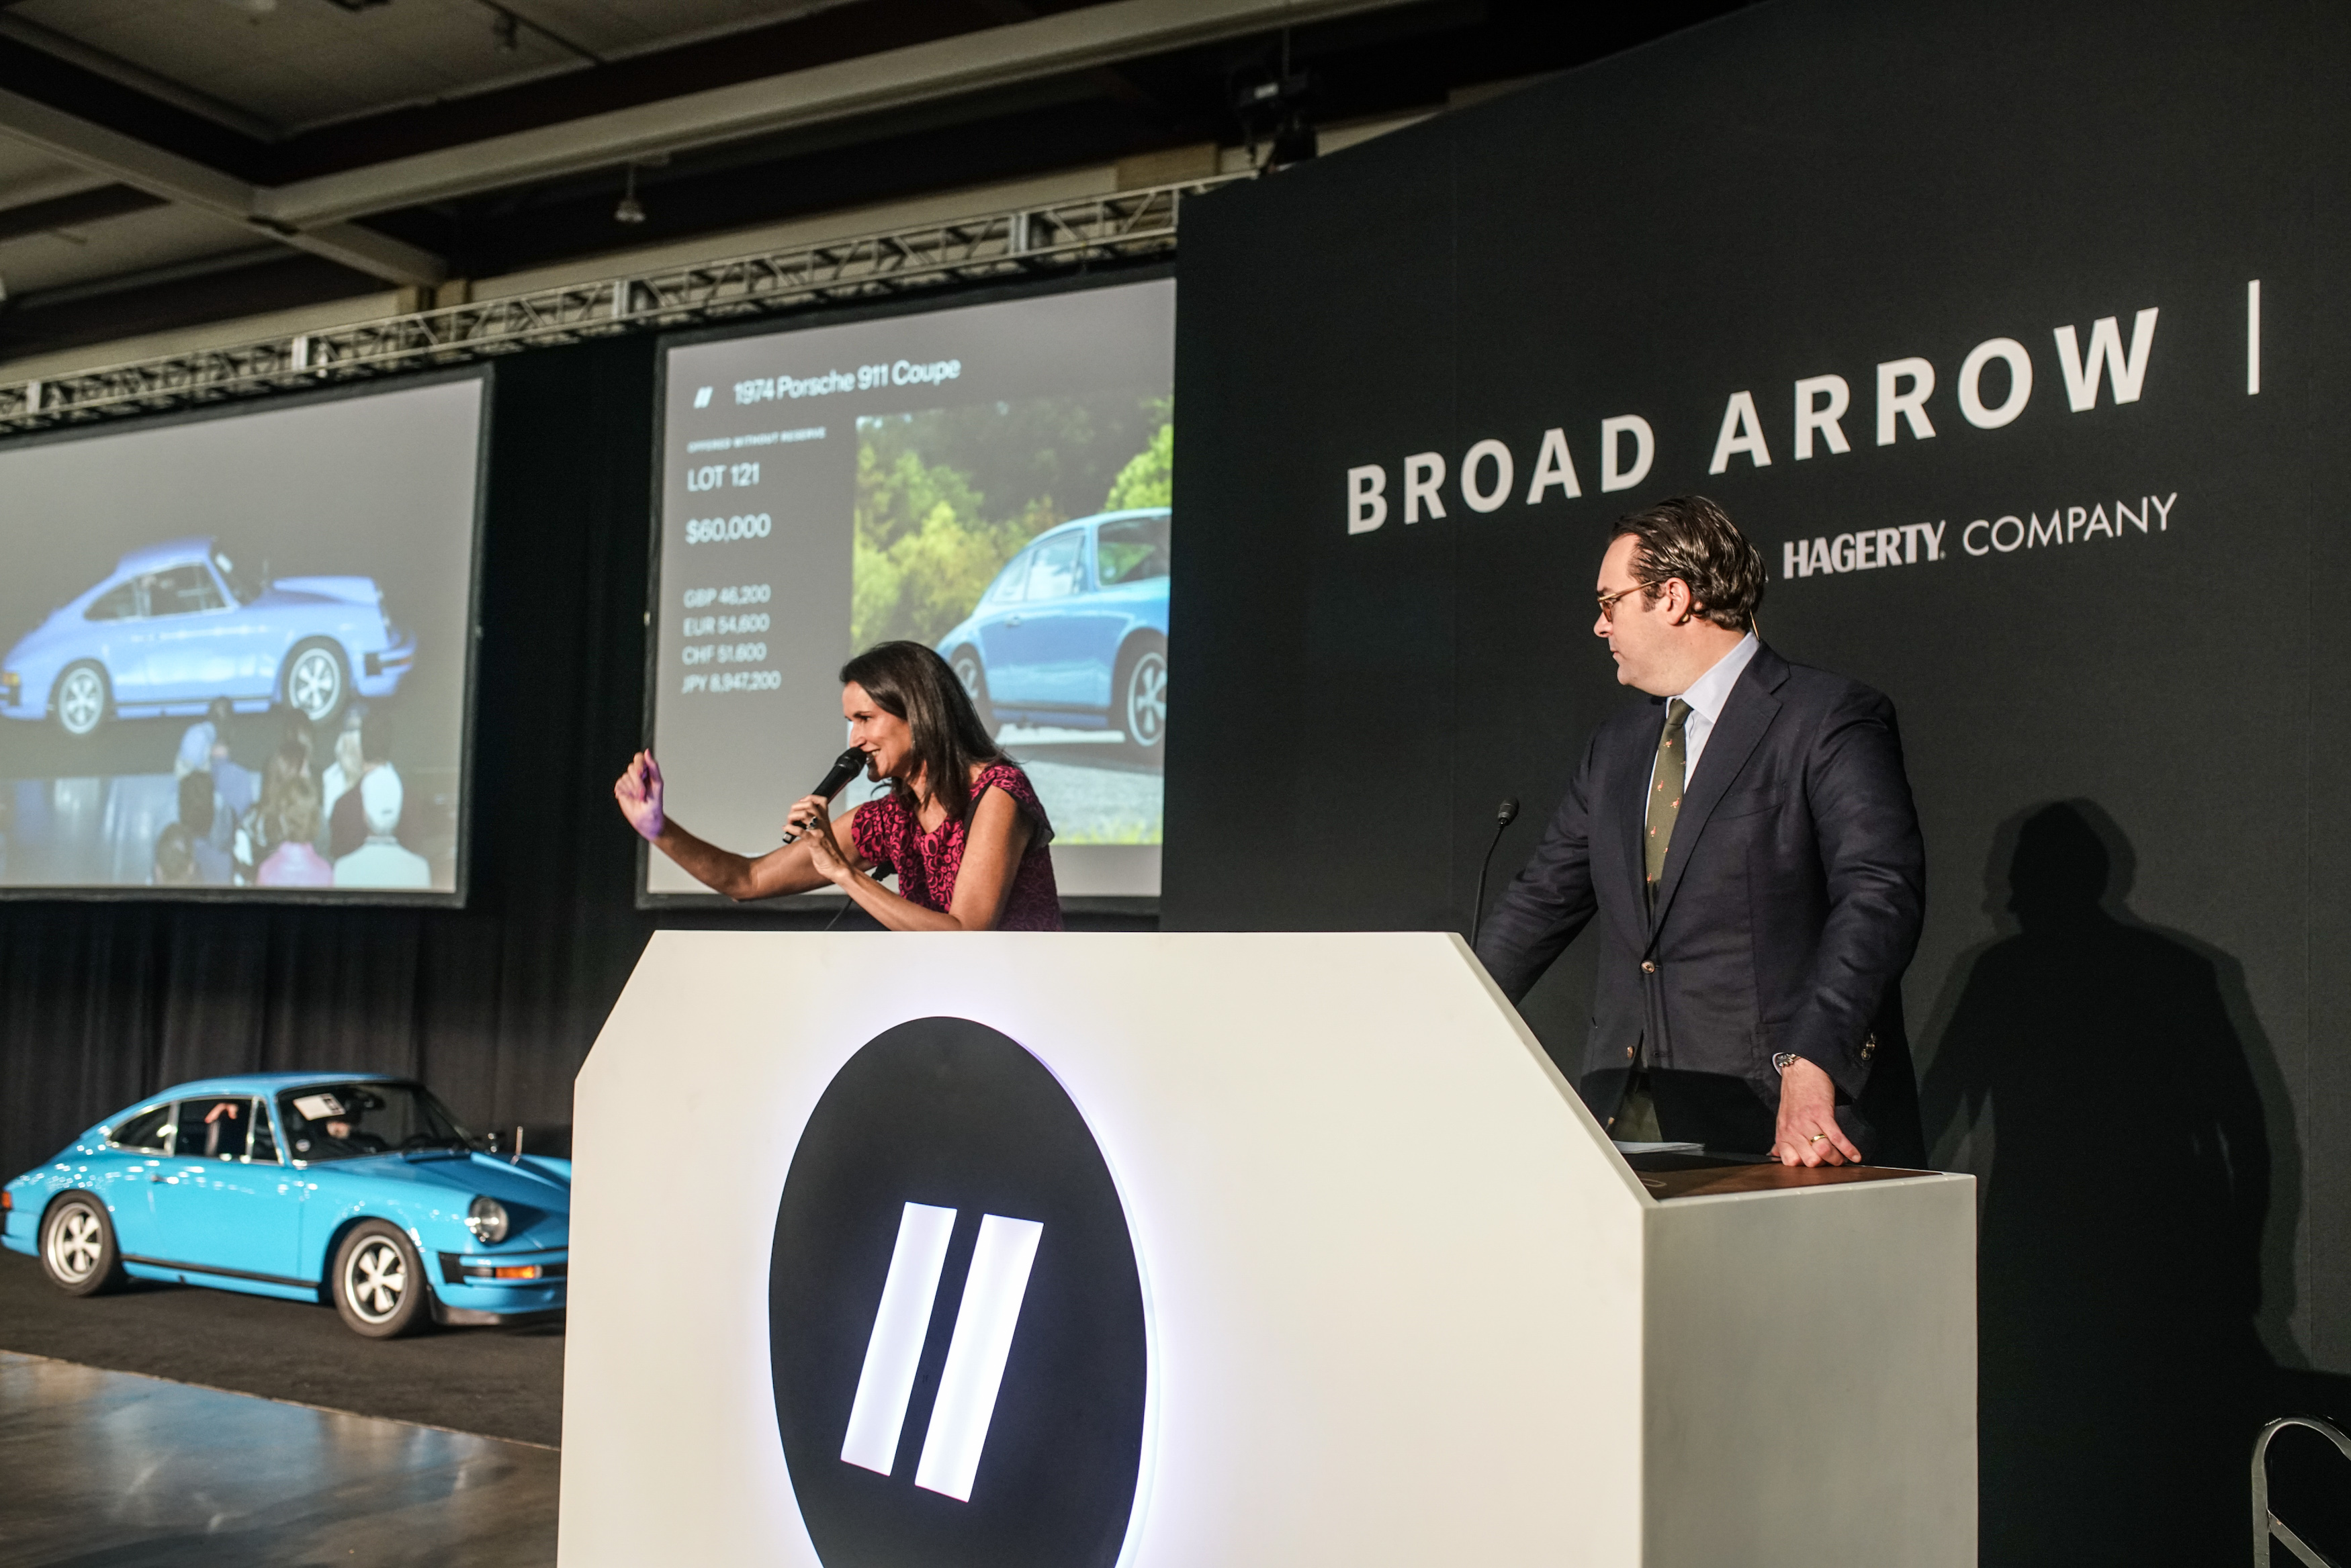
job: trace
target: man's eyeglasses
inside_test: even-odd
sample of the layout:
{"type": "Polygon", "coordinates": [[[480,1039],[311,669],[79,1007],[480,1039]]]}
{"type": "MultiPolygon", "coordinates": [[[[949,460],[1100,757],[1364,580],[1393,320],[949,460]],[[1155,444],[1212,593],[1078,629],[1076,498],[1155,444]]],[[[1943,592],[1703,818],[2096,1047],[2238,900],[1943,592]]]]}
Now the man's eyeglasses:
{"type": "Polygon", "coordinates": [[[1604,593],[1596,596],[1599,617],[1603,619],[1612,619],[1614,607],[1620,600],[1635,593],[1641,592],[1650,585],[1636,584],[1632,587],[1614,593],[1604,593]]]}

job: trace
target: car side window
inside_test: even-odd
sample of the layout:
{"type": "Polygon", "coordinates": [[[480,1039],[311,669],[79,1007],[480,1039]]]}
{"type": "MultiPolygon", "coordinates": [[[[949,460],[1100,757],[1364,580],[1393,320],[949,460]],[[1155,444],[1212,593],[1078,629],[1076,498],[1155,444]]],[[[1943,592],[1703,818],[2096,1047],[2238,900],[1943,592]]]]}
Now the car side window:
{"type": "Polygon", "coordinates": [[[1081,533],[1073,532],[1038,546],[1027,581],[1027,599],[1033,601],[1065,597],[1076,590],[1079,573],[1079,555],[1083,541],[1081,533]]]}
{"type": "Polygon", "coordinates": [[[139,582],[135,579],[123,582],[95,599],[84,611],[87,620],[112,620],[136,618],[141,615],[139,597],[139,582]]]}
{"type": "Polygon", "coordinates": [[[1029,553],[1022,552],[1000,573],[986,597],[989,604],[1007,604],[1019,602],[1022,599],[1031,559],[1029,553]]]}
{"type": "Polygon", "coordinates": [[[1097,543],[1097,574],[1102,587],[1170,576],[1170,517],[1158,516],[1123,520],[1101,524],[1097,543]]]}
{"type": "Polygon", "coordinates": [[[154,617],[203,612],[225,608],[225,602],[207,568],[201,564],[189,564],[153,574],[148,583],[149,613],[154,617]]]}
{"type": "Polygon", "coordinates": [[[246,1154],[253,1120],[254,1102],[245,1097],[215,1096],[182,1102],[172,1154],[182,1157],[209,1158],[235,1158],[246,1154]]]}
{"type": "Polygon", "coordinates": [[[251,1158],[254,1162],[275,1165],[280,1163],[280,1156],[269,1118],[266,1101],[257,1099],[250,1102],[251,1131],[249,1136],[251,1158]]]}
{"type": "Polygon", "coordinates": [[[135,1152],[162,1154],[168,1152],[168,1143],[171,1127],[172,1106],[164,1104],[135,1116],[110,1133],[109,1141],[118,1147],[135,1152]]]}

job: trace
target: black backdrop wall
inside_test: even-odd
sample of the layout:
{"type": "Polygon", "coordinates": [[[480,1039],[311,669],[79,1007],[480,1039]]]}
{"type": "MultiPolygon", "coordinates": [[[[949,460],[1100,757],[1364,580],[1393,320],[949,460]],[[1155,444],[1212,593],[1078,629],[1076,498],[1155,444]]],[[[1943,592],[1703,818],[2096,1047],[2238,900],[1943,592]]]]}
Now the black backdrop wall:
{"type": "MultiPolygon", "coordinates": [[[[2218,1561],[2243,1551],[2244,1449],[2260,1417],[2339,1394],[2318,1372],[2351,1370],[2351,1061],[2346,840],[2344,448],[2347,15],[2339,6],[1783,1],[1188,208],[1178,355],[1185,563],[1174,606],[1183,722],[1171,740],[1165,919],[1170,928],[1462,928],[1499,796],[1527,798],[1497,872],[1523,859],[1597,719],[1625,700],[1589,628],[1605,521],[1648,497],[1694,489],[1720,499],[1766,551],[1765,637],[1788,656],[1869,680],[1896,700],[1928,843],[1929,923],[1906,984],[1938,1158],[1985,1176],[1981,1262],[1985,1562],[2218,1561]]],[[[1581,1044],[1592,956],[1582,943],[1528,1005],[1553,1050],[1581,1044]]]]}

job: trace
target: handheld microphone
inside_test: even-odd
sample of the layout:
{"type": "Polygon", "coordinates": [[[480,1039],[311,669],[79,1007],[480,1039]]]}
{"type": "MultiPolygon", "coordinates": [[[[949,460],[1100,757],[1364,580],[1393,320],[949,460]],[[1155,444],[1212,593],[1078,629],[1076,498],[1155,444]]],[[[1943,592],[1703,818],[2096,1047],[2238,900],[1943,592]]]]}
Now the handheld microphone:
{"type": "Polygon", "coordinates": [[[1488,875],[1492,856],[1498,846],[1502,833],[1515,819],[1520,808],[1520,802],[1514,797],[1506,797],[1498,804],[1495,815],[1496,828],[1481,863],[1478,879],[1469,935],[1470,946],[1475,949],[1480,923],[1488,875]]]}
{"type": "MultiPolygon", "coordinates": [[[[866,769],[869,761],[866,752],[853,746],[842,752],[812,793],[823,798],[828,803],[842,789],[866,769]]],[[[799,834],[787,831],[780,841],[787,846],[795,843],[799,834]]]]}

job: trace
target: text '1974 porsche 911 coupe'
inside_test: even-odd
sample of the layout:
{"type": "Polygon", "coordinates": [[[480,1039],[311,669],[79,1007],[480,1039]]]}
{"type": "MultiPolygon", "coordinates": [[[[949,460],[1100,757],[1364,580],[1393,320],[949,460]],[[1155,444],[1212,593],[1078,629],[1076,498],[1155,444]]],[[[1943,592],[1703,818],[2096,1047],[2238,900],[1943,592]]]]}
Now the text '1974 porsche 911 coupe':
{"type": "Polygon", "coordinates": [[[75,1295],[95,1294],[134,1277],[306,1301],[329,1300],[356,1334],[387,1339],[424,1324],[516,1323],[559,1312],[565,1304],[571,1168],[567,1158],[488,1153],[421,1084],[388,1075],[273,1074],[199,1079],[144,1098],[82,1134],[52,1159],[0,1188],[0,1245],[37,1257],[52,1283],[75,1295]]]}

